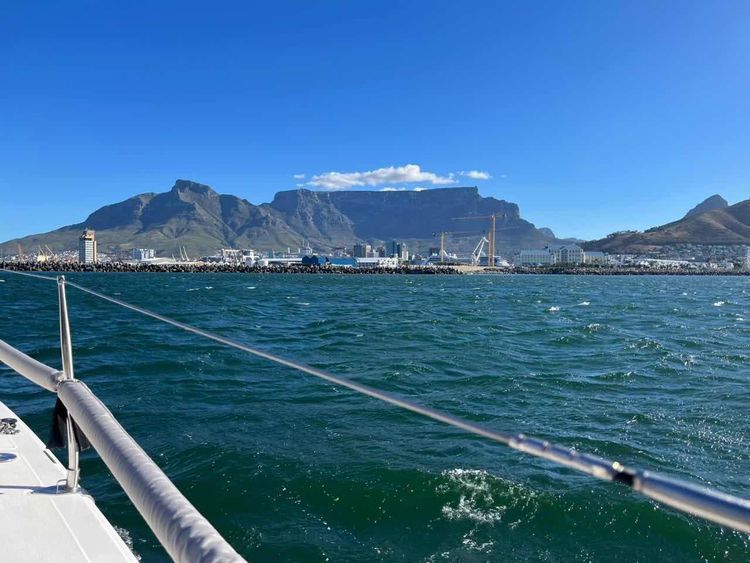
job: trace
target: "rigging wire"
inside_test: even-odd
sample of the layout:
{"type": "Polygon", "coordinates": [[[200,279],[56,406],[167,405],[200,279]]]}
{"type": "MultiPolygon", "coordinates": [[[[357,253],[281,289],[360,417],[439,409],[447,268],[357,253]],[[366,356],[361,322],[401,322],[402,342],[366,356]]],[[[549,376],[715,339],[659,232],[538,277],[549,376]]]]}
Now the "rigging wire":
{"type": "MultiPolygon", "coordinates": [[[[517,434],[492,430],[480,425],[368,386],[259,349],[96,291],[60,277],[65,284],[95,297],[194,334],[315,377],[431,419],[508,446],[531,455],[545,459],[601,479],[623,484],[634,490],[679,510],[699,516],[750,534],[750,501],[666,477],[647,471],[630,469],[615,461],[610,461],[519,433],[517,434]]],[[[58,278],[5,269],[0,270],[5,272],[58,282],[58,278]]]]}

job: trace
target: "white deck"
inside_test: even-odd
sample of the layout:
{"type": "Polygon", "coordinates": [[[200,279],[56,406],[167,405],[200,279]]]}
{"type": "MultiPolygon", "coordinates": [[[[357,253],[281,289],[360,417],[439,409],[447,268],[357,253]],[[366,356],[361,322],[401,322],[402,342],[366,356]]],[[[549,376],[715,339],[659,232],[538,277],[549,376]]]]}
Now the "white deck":
{"type": "MultiPolygon", "coordinates": [[[[19,433],[12,435],[0,434],[0,557],[1,561],[66,562],[90,561],[97,562],[138,561],[96,506],[92,498],[84,492],[64,493],[65,468],[30,429],[19,419],[17,425],[19,433]],[[2,454],[14,454],[17,458],[4,462],[2,454]]],[[[19,418],[0,401],[0,418],[10,417],[19,418]]]]}

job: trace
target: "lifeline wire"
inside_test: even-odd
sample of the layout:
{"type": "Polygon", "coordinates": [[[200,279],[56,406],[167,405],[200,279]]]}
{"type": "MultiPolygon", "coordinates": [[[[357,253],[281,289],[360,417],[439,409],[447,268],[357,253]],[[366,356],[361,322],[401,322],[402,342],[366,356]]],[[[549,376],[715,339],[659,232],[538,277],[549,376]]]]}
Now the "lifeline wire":
{"type": "MultiPolygon", "coordinates": [[[[745,532],[750,532],[750,501],[662,476],[648,471],[628,469],[620,464],[521,434],[514,434],[490,430],[482,426],[326,372],[261,350],[109,296],[61,278],[65,284],[101,299],[192,333],[253,355],[302,372],[426,417],[508,446],[531,455],[543,458],[598,478],[624,484],[632,489],[675,508],[745,532]]],[[[2,271],[53,281],[57,278],[10,270],[2,271]]]]}

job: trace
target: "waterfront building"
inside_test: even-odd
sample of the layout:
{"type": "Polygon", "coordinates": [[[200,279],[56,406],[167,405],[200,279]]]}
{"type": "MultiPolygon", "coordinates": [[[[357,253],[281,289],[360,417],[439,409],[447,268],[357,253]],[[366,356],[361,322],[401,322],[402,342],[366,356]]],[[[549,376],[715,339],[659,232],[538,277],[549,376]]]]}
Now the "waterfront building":
{"type": "Polygon", "coordinates": [[[245,258],[242,250],[238,249],[221,249],[220,254],[222,263],[235,264],[245,264],[245,258]]]}
{"type": "Polygon", "coordinates": [[[584,263],[589,264],[606,264],[607,260],[606,254],[602,252],[598,251],[584,251],[584,263]]]}
{"type": "Polygon", "coordinates": [[[302,265],[309,266],[315,266],[319,267],[324,266],[328,263],[328,259],[324,256],[314,255],[307,255],[302,257],[302,265]]]}
{"type": "Polygon", "coordinates": [[[356,267],[357,263],[355,258],[347,257],[342,257],[338,258],[336,257],[332,257],[328,259],[328,261],[331,267],[344,268],[351,268],[356,267]]]}
{"type": "Polygon", "coordinates": [[[98,262],[97,253],[97,242],[95,236],[95,231],[90,229],[85,229],[79,238],[79,262],[83,264],[90,264],[98,262]]]}
{"type": "Polygon", "coordinates": [[[133,248],[132,251],[132,259],[139,262],[143,261],[154,260],[155,256],[155,252],[154,249],[140,248],[133,248]]]}
{"type": "Polygon", "coordinates": [[[356,266],[362,268],[397,268],[399,265],[399,257],[365,257],[363,258],[356,258],[356,266]]]}
{"type": "Polygon", "coordinates": [[[518,263],[521,265],[551,265],[556,263],[556,255],[553,253],[546,249],[530,250],[520,250],[518,257],[518,263]]]}
{"type": "Polygon", "coordinates": [[[584,251],[580,246],[573,244],[565,244],[561,245],[550,245],[546,247],[549,251],[555,255],[555,262],[559,264],[580,264],[584,263],[584,251]]]}
{"type": "Polygon", "coordinates": [[[370,244],[364,244],[358,243],[353,246],[352,256],[356,258],[364,258],[373,256],[372,247],[370,244]]]}

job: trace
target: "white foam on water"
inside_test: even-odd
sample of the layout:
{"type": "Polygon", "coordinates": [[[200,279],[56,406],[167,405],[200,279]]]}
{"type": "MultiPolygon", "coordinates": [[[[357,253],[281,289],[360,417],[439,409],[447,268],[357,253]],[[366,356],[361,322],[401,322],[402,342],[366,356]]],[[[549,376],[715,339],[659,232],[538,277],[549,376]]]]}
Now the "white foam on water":
{"type": "Polygon", "coordinates": [[[485,542],[480,543],[474,540],[470,533],[462,537],[462,545],[467,549],[473,551],[478,551],[484,553],[490,553],[494,544],[492,540],[485,542]]]}
{"type": "Polygon", "coordinates": [[[449,520],[468,520],[478,523],[494,523],[500,521],[506,508],[495,506],[491,491],[490,474],[484,470],[459,469],[446,470],[441,475],[448,477],[450,481],[459,486],[460,490],[458,503],[447,503],[441,508],[442,515],[449,520]]]}
{"type": "Polygon", "coordinates": [[[256,286],[248,286],[247,288],[248,290],[252,290],[256,289],[256,286]]]}
{"type": "Polygon", "coordinates": [[[590,302],[588,301],[583,301],[577,305],[582,306],[589,306],[590,304],[590,302]]]}
{"type": "Polygon", "coordinates": [[[209,290],[213,289],[213,286],[205,286],[205,289],[209,290]]]}
{"type": "Polygon", "coordinates": [[[558,306],[553,306],[548,309],[548,312],[558,312],[560,309],[560,307],[558,306]]]}
{"type": "Polygon", "coordinates": [[[718,301],[713,303],[713,306],[718,307],[725,305],[727,303],[724,301],[718,301]]]}
{"type": "Polygon", "coordinates": [[[197,291],[200,289],[198,288],[188,288],[187,291],[189,292],[193,291],[197,291]]]}
{"type": "Polygon", "coordinates": [[[135,552],[133,540],[129,530],[126,529],[119,526],[113,526],[114,530],[120,537],[125,544],[135,556],[138,561],[141,561],[142,559],[141,555],[135,552]]]}

